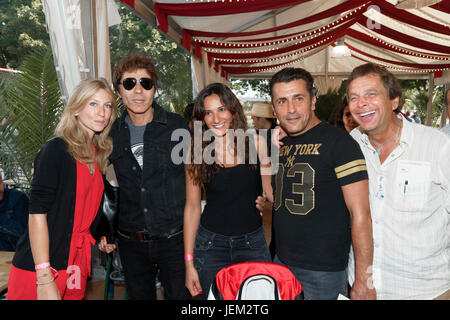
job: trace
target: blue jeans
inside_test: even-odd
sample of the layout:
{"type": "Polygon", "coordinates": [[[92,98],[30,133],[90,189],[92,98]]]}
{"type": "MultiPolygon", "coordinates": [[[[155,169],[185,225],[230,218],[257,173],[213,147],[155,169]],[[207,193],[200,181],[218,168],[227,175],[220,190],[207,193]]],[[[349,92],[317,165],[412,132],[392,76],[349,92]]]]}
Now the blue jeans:
{"type": "Polygon", "coordinates": [[[276,255],[273,262],[287,266],[301,284],[303,289],[304,299],[307,300],[336,300],[339,293],[346,296],[347,292],[346,286],[347,284],[347,274],[346,270],[334,272],[329,272],[308,270],[297,267],[284,264],[276,255]]]}
{"type": "Polygon", "coordinates": [[[203,298],[206,299],[210,288],[215,279],[216,274],[223,268],[232,264],[250,261],[261,261],[270,262],[271,260],[263,229],[259,228],[253,232],[237,236],[226,236],[209,231],[200,225],[196,237],[194,253],[194,264],[198,273],[203,292],[203,298]]]}

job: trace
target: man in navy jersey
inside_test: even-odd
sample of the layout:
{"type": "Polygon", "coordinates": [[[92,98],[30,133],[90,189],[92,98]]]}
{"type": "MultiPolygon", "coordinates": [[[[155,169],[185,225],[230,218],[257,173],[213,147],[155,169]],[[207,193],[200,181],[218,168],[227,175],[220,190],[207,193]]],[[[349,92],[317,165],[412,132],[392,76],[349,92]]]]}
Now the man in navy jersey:
{"type": "Polygon", "coordinates": [[[299,68],[287,68],[280,71],[273,76],[270,83],[270,90],[274,111],[283,129],[287,134],[280,149],[278,172],[274,179],[274,213],[273,220],[276,238],[276,253],[275,262],[288,266],[303,286],[305,299],[337,299],[339,294],[346,294],[348,256],[352,243],[356,263],[355,278],[350,295],[351,299],[376,299],[376,294],[371,281],[371,271],[373,250],[372,231],[368,192],[368,178],[364,157],[357,143],[346,133],[318,119],[314,113],[316,98],[313,93],[313,79],[309,72],[299,68]]]}

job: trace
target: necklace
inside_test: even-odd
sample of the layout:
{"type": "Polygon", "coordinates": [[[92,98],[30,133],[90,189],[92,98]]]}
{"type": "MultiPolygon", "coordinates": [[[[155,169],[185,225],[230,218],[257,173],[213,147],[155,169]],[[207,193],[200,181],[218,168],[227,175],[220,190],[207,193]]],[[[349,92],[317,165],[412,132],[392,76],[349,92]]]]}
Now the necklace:
{"type": "Polygon", "coordinates": [[[376,150],[378,157],[381,153],[381,148],[388,142],[395,137],[397,137],[400,131],[401,126],[399,123],[398,126],[397,131],[383,142],[380,144],[378,144],[369,138],[370,142],[374,145],[375,145],[376,150]]]}

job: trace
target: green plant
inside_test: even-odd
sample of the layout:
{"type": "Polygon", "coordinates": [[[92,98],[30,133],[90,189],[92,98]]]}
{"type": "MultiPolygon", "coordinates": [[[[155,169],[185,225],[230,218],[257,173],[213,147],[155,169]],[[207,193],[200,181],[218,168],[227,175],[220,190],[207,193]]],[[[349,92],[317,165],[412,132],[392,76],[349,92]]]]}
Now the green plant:
{"type": "MultiPolygon", "coordinates": [[[[403,95],[404,103],[401,110],[404,112],[412,110],[416,112],[424,125],[427,119],[427,111],[429,96],[428,89],[429,91],[429,81],[424,79],[418,79],[416,80],[400,80],[403,90],[403,95]]],[[[431,114],[431,126],[438,127],[444,104],[444,87],[441,85],[433,86],[431,114]]]]}
{"type": "Polygon", "coordinates": [[[40,147],[53,136],[55,127],[63,109],[60,90],[52,56],[51,49],[38,49],[25,56],[22,65],[19,69],[20,73],[15,76],[3,81],[0,90],[0,142],[1,146],[0,151],[1,164],[7,179],[11,179],[20,187],[31,183],[33,161],[40,147]]]}
{"type": "Polygon", "coordinates": [[[343,102],[344,98],[346,94],[346,85],[343,81],[340,87],[341,88],[333,90],[329,89],[325,95],[320,95],[317,99],[315,112],[318,118],[329,123],[333,123],[335,114],[336,114],[337,110],[343,102]]]}

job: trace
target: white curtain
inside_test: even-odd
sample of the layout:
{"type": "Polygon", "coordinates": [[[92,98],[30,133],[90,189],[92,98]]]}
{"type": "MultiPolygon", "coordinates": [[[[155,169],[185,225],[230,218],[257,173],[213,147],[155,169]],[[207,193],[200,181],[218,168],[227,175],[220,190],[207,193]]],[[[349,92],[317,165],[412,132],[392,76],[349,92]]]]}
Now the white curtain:
{"type": "Polygon", "coordinates": [[[42,0],[48,32],[50,37],[56,70],[59,78],[63,101],[66,103],[75,86],[83,79],[103,77],[111,81],[111,76],[108,27],[121,22],[116,5],[113,0],[42,0]]]}

